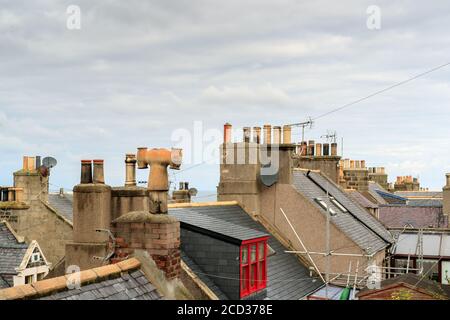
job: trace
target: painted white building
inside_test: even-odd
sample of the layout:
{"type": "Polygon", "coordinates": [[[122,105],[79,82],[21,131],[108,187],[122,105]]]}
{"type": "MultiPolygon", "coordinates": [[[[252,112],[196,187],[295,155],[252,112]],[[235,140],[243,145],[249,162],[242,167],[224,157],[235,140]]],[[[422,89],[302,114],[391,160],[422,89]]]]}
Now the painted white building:
{"type": "Polygon", "coordinates": [[[51,264],[47,261],[38,243],[33,240],[30,244],[26,244],[22,236],[17,235],[8,223],[4,221],[0,223],[0,288],[5,288],[20,285],[32,283],[43,279],[49,272],[51,264]]]}

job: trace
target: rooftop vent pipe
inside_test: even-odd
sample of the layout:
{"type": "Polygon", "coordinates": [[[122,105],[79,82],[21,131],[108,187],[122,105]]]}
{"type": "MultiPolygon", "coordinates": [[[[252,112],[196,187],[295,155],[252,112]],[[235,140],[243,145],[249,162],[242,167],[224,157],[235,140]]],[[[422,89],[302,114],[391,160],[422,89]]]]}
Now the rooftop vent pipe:
{"type": "Polygon", "coordinates": [[[89,184],[93,182],[92,171],[92,160],[81,160],[81,176],[80,183],[83,184],[89,184]]]}

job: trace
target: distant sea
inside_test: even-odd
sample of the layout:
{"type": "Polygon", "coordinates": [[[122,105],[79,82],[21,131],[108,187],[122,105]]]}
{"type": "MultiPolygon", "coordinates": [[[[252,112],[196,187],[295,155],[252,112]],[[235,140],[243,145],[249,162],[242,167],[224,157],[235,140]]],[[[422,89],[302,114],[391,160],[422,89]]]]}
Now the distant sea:
{"type": "Polygon", "coordinates": [[[217,201],[217,192],[214,190],[204,191],[206,190],[199,190],[196,197],[192,197],[192,201],[195,202],[213,202],[217,201]]]}

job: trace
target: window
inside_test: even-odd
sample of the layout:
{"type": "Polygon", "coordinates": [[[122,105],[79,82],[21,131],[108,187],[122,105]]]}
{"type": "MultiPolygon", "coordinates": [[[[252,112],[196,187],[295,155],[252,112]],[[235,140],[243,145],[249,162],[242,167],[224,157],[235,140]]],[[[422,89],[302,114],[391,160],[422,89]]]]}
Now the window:
{"type": "Polygon", "coordinates": [[[33,283],[33,275],[28,275],[30,276],[26,276],[25,279],[25,284],[29,284],[33,283]]]}
{"type": "Polygon", "coordinates": [[[337,199],[332,198],[331,202],[340,210],[345,213],[346,211],[347,213],[347,210],[341,203],[336,200],[337,199]]]}
{"type": "Polygon", "coordinates": [[[331,215],[334,216],[337,214],[335,210],[334,209],[330,207],[331,208],[327,209],[328,207],[328,206],[325,202],[325,201],[319,198],[316,198],[315,200],[324,210],[328,210],[331,215]]]}
{"type": "Polygon", "coordinates": [[[240,249],[240,280],[241,284],[240,289],[240,296],[242,298],[267,287],[267,262],[268,248],[267,241],[268,237],[264,238],[254,239],[243,242],[240,249]]]}

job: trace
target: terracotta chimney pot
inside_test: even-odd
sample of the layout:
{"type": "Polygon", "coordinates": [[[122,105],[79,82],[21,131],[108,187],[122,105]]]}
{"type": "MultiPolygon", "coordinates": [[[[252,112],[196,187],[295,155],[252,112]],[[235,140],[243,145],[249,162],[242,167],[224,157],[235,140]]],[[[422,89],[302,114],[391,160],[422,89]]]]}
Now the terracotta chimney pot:
{"type": "Polygon", "coordinates": [[[81,176],[80,183],[83,184],[89,184],[93,182],[92,171],[92,160],[81,160],[81,176]]]}

